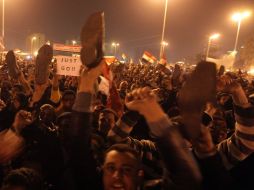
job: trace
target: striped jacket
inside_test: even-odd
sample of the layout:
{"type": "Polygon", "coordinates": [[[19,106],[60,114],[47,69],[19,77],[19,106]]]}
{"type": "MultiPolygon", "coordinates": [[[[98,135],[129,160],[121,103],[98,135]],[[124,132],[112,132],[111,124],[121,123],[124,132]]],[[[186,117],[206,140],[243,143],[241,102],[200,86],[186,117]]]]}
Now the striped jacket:
{"type": "Polygon", "coordinates": [[[134,149],[139,153],[142,160],[143,166],[144,171],[146,175],[146,178],[151,179],[157,179],[161,177],[163,172],[163,168],[161,160],[160,155],[157,148],[155,143],[149,140],[138,140],[131,137],[129,135],[132,130],[134,125],[136,124],[136,120],[135,115],[133,118],[133,111],[132,113],[128,113],[123,115],[121,119],[119,119],[115,127],[109,131],[108,135],[108,139],[110,143],[111,144],[118,143],[122,143],[127,144],[134,149]]]}
{"type": "Polygon", "coordinates": [[[252,106],[245,108],[240,107],[235,105],[234,107],[236,123],[235,126],[235,133],[229,138],[223,141],[219,144],[218,144],[217,148],[222,158],[224,164],[227,169],[231,169],[232,168],[238,163],[242,161],[246,158],[252,153],[254,152],[254,106],[252,106]]]}

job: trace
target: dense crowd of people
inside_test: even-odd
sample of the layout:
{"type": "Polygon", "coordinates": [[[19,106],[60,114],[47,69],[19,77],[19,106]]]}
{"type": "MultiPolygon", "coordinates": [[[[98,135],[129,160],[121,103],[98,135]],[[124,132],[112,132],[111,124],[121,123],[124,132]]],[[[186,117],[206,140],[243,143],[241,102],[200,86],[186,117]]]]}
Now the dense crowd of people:
{"type": "MultiPolygon", "coordinates": [[[[15,68],[9,63],[11,59],[7,56],[0,73],[0,184],[2,189],[9,190],[32,190],[97,189],[114,190],[163,189],[167,190],[180,189],[253,189],[252,177],[254,162],[253,158],[254,144],[254,108],[252,104],[254,96],[254,83],[248,74],[240,72],[226,72],[222,67],[214,73],[206,69],[216,64],[203,61],[197,64],[197,67],[189,68],[183,65],[166,66],[161,64],[139,63],[122,63],[116,62],[108,66],[103,59],[99,65],[93,68],[82,68],[80,77],[60,76],[56,74],[55,64],[51,63],[47,71],[36,71],[36,65],[40,60],[40,52],[35,63],[18,62],[15,68]],[[112,72],[112,76],[109,80],[109,94],[100,90],[101,74],[108,78],[103,71],[109,68],[112,72]],[[38,74],[47,78],[46,83],[37,83],[38,74]],[[214,74],[208,81],[204,76],[200,81],[205,72],[208,76],[214,74]]],[[[11,62],[16,62],[14,57],[11,62]]]]}

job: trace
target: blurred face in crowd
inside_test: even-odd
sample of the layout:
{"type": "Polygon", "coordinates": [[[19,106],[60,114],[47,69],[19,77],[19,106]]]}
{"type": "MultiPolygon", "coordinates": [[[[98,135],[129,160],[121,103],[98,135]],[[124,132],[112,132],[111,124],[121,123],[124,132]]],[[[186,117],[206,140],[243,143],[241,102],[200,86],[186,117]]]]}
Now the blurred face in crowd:
{"type": "Polygon", "coordinates": [[[165,89],[169,90],[173,90],[172,89],[171,79],[169,78],[164,78],[162,81],[162,85],[165,89]]]}
{"type": "Polygon", "coordinates": [[[64,96],[62,100],[62,104],[65,111],[71,111],[75,101],[75,96],[72,94],[68,94],[64,96]]]}
{"type": "Polygon", "coordinates": [[[125,81],[121,82],[121,83],[119,87],[121,91],[126,91],[127,87],[128,87],[128,83],[125,81]]]}
{"type": "Polygon", "coordinates": [[[138,164],[138,162],[135,157],[131,153],[127,152],[119,152],[115,150],[111,150],[113,151],[108,152],[106,156],[103,168],[103,179],[104,189],[107,190],[136,190],[139,184],[141,176],[140,178],[139,176],[140,172],[138,164]]]}
{"type": "Polygon", "coordinates": [[[14,87],[13,87],[11,92],[13,97],[16,96],[17,93],[21,92],[18,88],[14,87]]]}
{"type": "Polygon", "coordinates": [[[46,124],[51,124],[49,123],[54,122],[55,118],[55,111],[53,107],[49,105],[45,105],[41,107],[40,110],[40,119],[46,124]]]}
{"type": "Polygon", "coordinates": [[[15,95],[12,100],[12,104],[14,109],[17,110],[19,109],[21,105],[19,100],[17,96],[15,95]]]}
{"type": "Polygon", "coordinates": [[[101,112],[99,115],[99,131],[106,135],[107,135],[108,131],[115,126],[115,115],[113,113],[109,112],[101,112]]]}

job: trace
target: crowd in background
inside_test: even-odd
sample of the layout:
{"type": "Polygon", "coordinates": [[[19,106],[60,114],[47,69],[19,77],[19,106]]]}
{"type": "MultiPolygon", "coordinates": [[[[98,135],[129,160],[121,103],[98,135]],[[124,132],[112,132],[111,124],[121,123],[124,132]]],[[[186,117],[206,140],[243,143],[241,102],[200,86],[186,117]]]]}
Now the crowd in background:
{"type": "MultiPolygon", "coordinates": [[[[252,105],[254,94],[254,82],[248,74],[240,71],[234,72],[227,72],[222,68],[217,70],[216,81],[217,90],[213,101],[204,103],[198,129],[198,135],[194,137],[188,134],[185,120],[187,112],[183,112],[179,103],[180,96],[190,97],[194,107],[196,102],[202,99],[205,89],[194,88],[198,86],[194,80],[192,89],[185,94],[181,94],[182,89],[192,77],[195,67],[188,67],[184,65],[175,65],[167,67],[161,64],[139,63],[112,63],[109,67],[112,72],[112,77],[109,82],[109,94],[104,93],[99,87],[101,81],[99,77],[105,65],[104,61],[95,68],[82,70],[80,77],[64,76],[58,76],[52,63],[46,84],[35,84],[35,63],[18,62],[19,71],[16,78],[9,75],[8,65],[4,63],[0,70],[0,183],[3,189],[14,189],[20,187],[25,190],[35,190],[50,189],[54,190],[73,189],[124,189],[128,190],[143,189],[252,189],[254,185],[252,181],[254,162],[253,158],[254,142],[254,109],[252,105]]],[[[189,117],[191,121],[194,108],[189,107],[189,117]]],[[[199,64],[213,64],[206,61],[199,64]]]]}

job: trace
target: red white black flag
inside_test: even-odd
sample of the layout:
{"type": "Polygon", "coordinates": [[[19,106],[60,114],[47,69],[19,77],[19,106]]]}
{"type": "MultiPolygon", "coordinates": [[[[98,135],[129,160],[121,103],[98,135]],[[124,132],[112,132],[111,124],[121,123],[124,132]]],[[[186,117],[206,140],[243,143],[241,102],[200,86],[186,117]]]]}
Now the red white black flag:
{"type": "Polygon", "coordinates": [[[155,63],[157,60],[155,56],[154,56],[150,53],[146,51],[145,51],[142,57],[142,60],[150,63],[155,63]]]}

